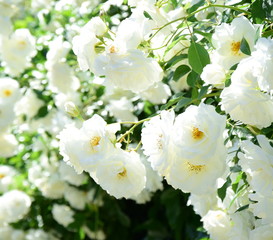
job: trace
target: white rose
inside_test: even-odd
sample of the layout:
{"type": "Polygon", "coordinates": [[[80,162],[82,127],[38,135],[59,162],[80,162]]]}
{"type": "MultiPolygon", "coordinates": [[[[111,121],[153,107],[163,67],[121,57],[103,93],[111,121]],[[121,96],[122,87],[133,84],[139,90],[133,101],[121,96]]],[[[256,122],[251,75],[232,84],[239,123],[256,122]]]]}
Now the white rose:
{"type": "Polygon", "coordinates": [[[260,91],[258,86],[257,79],[253,74],[253,68],[255,63],[251,57],[241,61],[233,74],[231,78],[232,82],[231,85],[223,90],[220,96],[222,100],[221,105],[222,110],[229,114],[233,120],[239,120],[246,124],[252,125],[261,128],[268,127],[273,121],[273,99],[270,95],[260,91]]]}
{"type": "Polygon", "coordinates": [[[2,223],[1,222],[8,223],[16,222],[17,221],[24,217],[28,212],[30,208],[31,204],[31,200],[29,196],[25,193],[21,191],[17,190],[11,190],[0,197],[0,225],[2,223]]]}
{"type": "Polygon", "coordinates": [[[111,141],[115,139],[114,133],[119,129],[117,128],[111,129],[111,125],[106,126],[108,125],[100,116],[95,114],[93,117],[88,120],[84,121],[82,127],[79,129],[71,125],[66,127],[67,128],[61,131],[58,137],[60,140],[60,154],[64,157],[64,161],[69,165],[74,167],[77,173],[81,173],[83,170],[88,171],[94,171],[99,160],[105,157],[105,155],[110,153],[115,147],[111,141]]]}
{"type": "Polygon", "coordinates": [[[200,77],[206,84],[213,84],[215,87],[222,88],[224,87],[224,83],[226,79],[226,72],[224,68],[220,65],[216,64],[209,64],[205,66],[202,73],[200,77]]]}
{"type": "Polygon", "coordinates": [[[255,77],[257,77],[258,84],[261,90],[272,93],[273,91],[273,83],[272,79],[273,71],[273,50],[272,52],[273,45],[273,41],[272,39],[260,38],[257,42],[255,46],[254,45],[255,51],[251,53],[255,62],[255,63],[253,67],[253,73],[255,77]]]}
{"type": "Polygon", "coordinates": [[[192,164],[197,164],[195,165],[203,164],[210,160],[217,150],[224,147],[224,140],[223,135],[226,123],[226,117],[217,113],[215,110],[215,107],[201,103],[199,106],[190,105],[186,110],[186,111],[176,117],[173,130],[172,138],[173,144],[177,147],[179,155],[184,158],[190,160],[192,164]]]}
{"type": "Polygon", "coordinates": [[[106,80],[113,84],[115,86],[121,88],[125,90],[130,90],[134,92],[139,92],[143,91],[147,89],[155,83],[161,81],[163,72],[159,64],[155,60],[151,58],[147,58],[143,52],[137,49],[133,50],[129,50],[125,52],[120,52],[114,48],[110,48],[110,52],[103,55],[99,55],[95,60],[95,74],[99,76],[104,75],[106,80]]]}
{"type": "Polygon", "coordinates": [[[170,136],[170,132],[172,131],[175,115],[174,111],[162,111],[160,115],[154,117],[149,121],[145,122],[142,130],[141,137],[142,142],[143,146],[143,153],[148,156],[148,160],[151,164],[152,168],[156,171],[158,171],[160,175],[165,175],[169,165],[168,160],[168,155],[172,153],[169,149],[170,136]]]}
{"type": "Polygon", "coordinates": [[[54,203],[52,210],[53,217],[57,222],[65,227],[66,227],[71,223],[74,221],[73,214],[74,216],[74,211],[69,207],[65,205],[55,204],[54,203]]]}
{"type": "Polygon", "coordinates": [[[7,77],[3,78],[0,78],[0,104],[13,104],[18,100],[20,96],[19,85],[17,81],[7,77]]]}
{"type": "Polygon", "coordinates": [[[215,27],[215,32],[212,36],[212,42],[217,51],[224,59],[225,64],[225,68],[228,69],[235,64],[239,62],[239,61],[244,58],[248,56],[240,51],[240,45],[243,38],[245,38],[248,43],[251,50],[253,49],[256,33],[258,26],[251,24],[247,18],[243,17],[238,17],[233,20],[230,24],[224,23],[219,26],[215,27]]]}
{"type": "Polygon", "coordinates": [[[17,76],[28,66],[31,59],[33,57],[36,55],[35,42],[35,38],[31,34],[28,29],[21,28],[16,30],[10,37],[4,37],[0,39],[0,52],[2,56],[3,63],[5,66],[5,71],[12,76],[17,76]]]}
{"type": "Polygon", "coordinates": [[[0,146],[1,144],[0,152],[0,156],[3,157],[10,157],[16,154],[18,147],[18,143],[14,135],[6,133],[0,133],[0,146]]]}
{"type": "Polygon", "coordinates": [[[134,152],[126,152],[120,149],[116,149],[109,157],[101,161],[97,167],[96,176],[98,184],[111,195],[117,198],[129,198],[137,195],[144,189],[146,181],[146,176],[145,167],[142,163],[140,159],[138,154],[134,152]]]}

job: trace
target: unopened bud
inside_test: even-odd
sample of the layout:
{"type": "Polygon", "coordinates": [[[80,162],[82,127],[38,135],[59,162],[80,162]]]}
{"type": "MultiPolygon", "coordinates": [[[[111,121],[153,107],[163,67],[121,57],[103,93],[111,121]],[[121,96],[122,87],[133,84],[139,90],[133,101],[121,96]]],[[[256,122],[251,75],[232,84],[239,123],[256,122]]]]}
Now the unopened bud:
{"type": "Polygon", "coordinates": [[[79,110],[76,105],[73,102],[69,101],[71,102],[66,102],[64,105],[65,110],[70,116],[74,117],[78,117],[80,114],[79,110]]]}

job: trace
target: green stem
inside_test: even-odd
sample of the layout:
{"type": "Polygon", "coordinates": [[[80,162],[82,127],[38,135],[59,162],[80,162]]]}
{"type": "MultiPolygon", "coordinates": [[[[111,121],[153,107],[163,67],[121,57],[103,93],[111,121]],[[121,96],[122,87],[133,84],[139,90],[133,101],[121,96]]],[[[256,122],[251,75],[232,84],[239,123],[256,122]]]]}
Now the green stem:
{"type": "Polygon", "coordinates": [[[189,14],[188,16],[175,19],[175,20],[169,22],[158,28],[157,27],[157,31],[152,35],[148,41],[149,41],[160,31],[164,28],[171,24],[176,22],[179,21],[186,20],[191,17],[198,13],[199,12],[203,11],[209,8],[214,7],[230,9],[237,11],[242,12],[248,15],[251,15],[251,13],[245,10],[232,6],[225,5],[213,4],[209,3],[208,5],[202,8],[198,9],[195,11],[189,14]]]}
{"type": "Polygon", "coordinates": [[[211,4],[209,5],[212,7],[225,8],[232,9],[233,10],[242,12],[248,15],[251,15],[251,13],[247,11],[233,6],[225,5],[211,4]]]}
{"type": "Polygon", "coordinates": [[[138,150],[142,143],[141,139],[135,149],[132,150],[136,152],[138,150]]]}
{"type": "Polygon", "coordinates": [[[134,124],[134,126],[133,126],[120,137],[117,141],[117,142],[122,143],[120,142],[124,141],[125,137],[133,132],[134,129],[139,125],[146,121],[148,121],[152,118],[146,118],[137,122],[122,122],[119,124],[134,124]]]}

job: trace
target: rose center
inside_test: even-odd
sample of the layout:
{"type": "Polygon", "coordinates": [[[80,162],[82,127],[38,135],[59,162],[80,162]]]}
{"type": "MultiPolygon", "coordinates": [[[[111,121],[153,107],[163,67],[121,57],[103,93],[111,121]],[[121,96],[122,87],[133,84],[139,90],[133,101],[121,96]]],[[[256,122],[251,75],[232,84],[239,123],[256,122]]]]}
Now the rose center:
{"type": "Polygon", "coordinates": [[[127,176],[127,171],[124,167],[122,170],[123,171],[118,173],[118,177],[119,179],[123,178],[127,176]]]}
{"type": "Polygon", "coordinates": [[[12,91],[8,89],[7,89],[3,91],[3,93],[5,97],[9,97],[12,93],[12,91]]]}
{"type": "Polygon", "coordinates": [[[194,172],[196,174],[200,173],[203,169],[204,171],[205,165],[195,165],[188,162],[187,163],[188,170],[191,172],[194,172]]]}
{"type": "Polygon", "coordinates": [[[0,179],[2,179],[7,175],[2,174],[0,174],[0,179]]]}
{"type": "Polygon", "coordinates": [[[157,143],[156,143],[159,150],[162,150],[163,148],[162,139],[163,135],[161,134],[160,134],[157,139],[157,143]]]}
{"type": "Polygon", "coordinates": [[[195,127],[193,127],[192,132],[192,137],[196,140],[200,140],[204,137],[204,133],[197,128],[195,127]]]}
{"type": "Polygon", "coordinates": [[[240,42],[234,42],[234,40],[231,44],[231,50],[234,55],[238,55],[238,53],[240,49],[240,42]]]}
{"type": "Polygon", "coordinates": [[[112,45],[109,50],[111,54],[112,53],[116,53],[117,51],[116,47],[113,45],[112,45]]]}
{"type": "Polygon", "coordinates": [[[99,143],[101,139],[101,137],[97,136],[94,137],[90,140],[90,144],[92,148],[98,145],[99,145],[99,143]]]}

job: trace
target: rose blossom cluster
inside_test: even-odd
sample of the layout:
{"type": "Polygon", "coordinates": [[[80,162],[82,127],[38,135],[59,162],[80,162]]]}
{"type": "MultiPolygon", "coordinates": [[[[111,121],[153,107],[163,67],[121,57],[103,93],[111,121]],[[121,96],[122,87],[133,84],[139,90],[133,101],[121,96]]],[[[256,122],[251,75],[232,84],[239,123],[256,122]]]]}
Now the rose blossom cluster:
{"type": "Polygon", "coordinates": [[[251,13],[245,5],[238,8],[234,1],[207,1],[202,6],[202,1],[190,0],[177,1],[143,0],[75,1],[32,0],[25,3],[20,0],[1,0],[0,6],[0,239],[30,240],[35,239],[55,240],[66,238],[62,234],[78,234],[76,238],[104,239],[112,238],[103,232],[110,229],[99,214],[115,210],[123,221],[127,219],[117,205],[112,206],[114,199],[129,199],[140,205],[152,200],[156,193],[166,193],[164,187],[177,189],[189,195],[187,202],[200,217],[204,228],[212,240],[224,239],[231,240],[267,240],[273,238],[273,166],[272,130],[273,114],[273,40],[264,33],[266,29],[263,24],[253,24],[251,13]],[[113,8],[122,12],[112,16],[113,8]],[[56,224],[56,230],[46,223],[56,224]]]}

